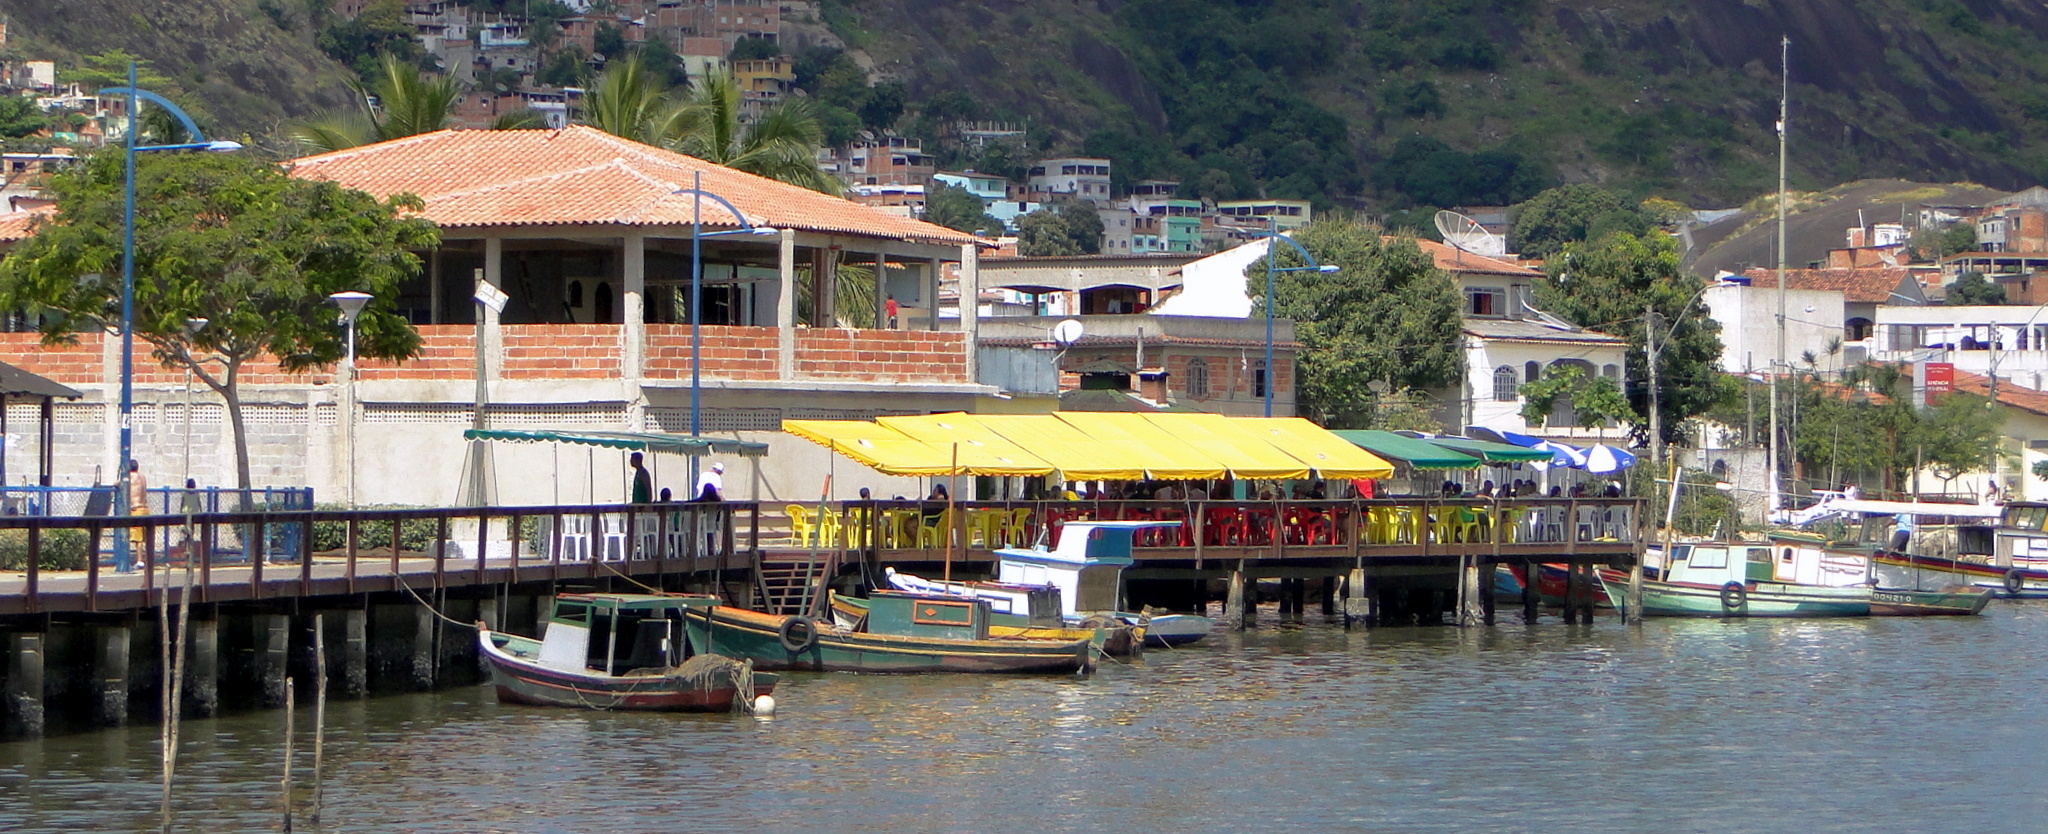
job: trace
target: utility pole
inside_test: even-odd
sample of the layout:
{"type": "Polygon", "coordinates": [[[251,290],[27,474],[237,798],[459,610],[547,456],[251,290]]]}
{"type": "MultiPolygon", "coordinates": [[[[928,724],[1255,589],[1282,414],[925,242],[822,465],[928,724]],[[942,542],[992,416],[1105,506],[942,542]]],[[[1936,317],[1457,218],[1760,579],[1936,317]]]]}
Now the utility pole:
{"type": "Polygon", "coordinates": [[[1658,348],[1656,342],[1657,315],[1653,306],[1645,304],[1645,354],[1647,370],[1649,401],[1649,424],[1653,470],[1661,466],[1663,447],[1659,401],[1658,372],[1658,348]]]}
{"type": "Polygon", "coordinates": [[[1789,36],[1781,38],[1781,109],[1778,124],[1780,167],[1779,176],[1776,314],[1777,329],[1776,352],[1767,376],[1770,386],[1770,421],[1768,491],[1768,511],[1782,509],[1782,484],[1780,478],[1781,446],[1777,375],[1785,360],[1786,347],[1787,233],[1786,225],[1787,205],[1787,152],[1789,84],[1789,36]]]}

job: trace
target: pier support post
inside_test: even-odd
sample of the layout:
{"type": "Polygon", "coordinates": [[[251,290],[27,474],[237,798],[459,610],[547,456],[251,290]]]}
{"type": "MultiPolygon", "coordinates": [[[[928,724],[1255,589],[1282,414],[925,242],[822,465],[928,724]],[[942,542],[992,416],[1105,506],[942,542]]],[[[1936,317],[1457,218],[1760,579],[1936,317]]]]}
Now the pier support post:
{"type": "MultiPolygon", "coordinates": [[[[505,630],[505,615],[507,598],[495,591],[490,597],[478,601],[477,619],[481,620],[487,628],[495,632],[505,630]]],[[[481,651],[477,651],[474,658],[479,675],[487,679],[490,673],[490,664],[488,659],[481,651]]]]}
{"type": "Polygon", "coordinates": [[[1318,593],[1322,614],[1326,619],[1335,616],[1338,612],[1336,592],[1337,588],[1338,578],[1334,576],[1326,576],[1318,580],[1318,593]]]}
{"type": "Polygon", "coordinates": [[[1483,623],[1487,626],[1495,625],[1496,605],[1495,582],[1499,568],[1495,564],[1487,563],[1479,570],[1479,597],[1483,623]]]}
{"type": "Polygon", "coordinates": [[[1525,624],[1535,624],[1539,621],[1541,596],[1539,585],[1540,577],[1540,566],[1533,560],[1524,560],[1523,565],[1524,586],[1522,596],[1523,614],[1525,624]]]}
{"type": "Polygon", "coordinates": [[[414,608],[414,630],[410,648],[410,680],[415,690],[430,691],[436,683],[436,627],[438,623],[432,612],[423,605],[414,608]]]}
{"type": "Polygon", "coordinates": [[[211,717],[218,714],[220,698],[219,622],[215,619],[199,619],[195,617],[188,622],[188,639],[182,709],[185,715],[197,717],[211,717]]]}
{"type": "Polygon", "coordinates": [[[1247,582],[1241,565],[1231,572],[1225,605],[1224,618],[1229,627],[1235,630],[1243,630],[1252,619],[1252,610],[1247,604],[1247,582]]]}
{"type": "Polygon", "coordinates": [[[1361,568],[1354,568],[1349,574],[1345,583],[1345,597],[1343,603],[1345,628],[1349,629],[1356,624],[1362,623],[1369,626],[1373,624],[1372,599],[1365,571],[1361,568]]]}
{"type": "Polygon", "coordinates": [[[1466,556],[1460,558],[1460,582],[1458,624],[1465,627],[1476,626],[1482,623],[1480,588],[1481,582],[1478,557],[1466,556]]]}
{"type": "Polygon", "coordinates": [[[94,630],[94,723],[98,726],[112,727],[126,725],[128,717],[129,655],[131,632],[128,626],[100,626],[94,630]]]}
{"type": "Polygon", "coordinates": [[[12,737],[28,737],[41,736],[45,729],[44,697],[45,637],[39,633],[11,633],[6,636],[7,668],[4,710],[6,734],[12,737]]]}
{"type": "Polygon", "coordinates": [[[285,703],[287,682],[289,671],[289,650],[292,627],[290,615],[282,614],[256,615],[253,624],[258,628],[255,660],[260,705],[267,709],[282,707],[285,703]]]}
{"type": "Polygon", "coordinates": [[[342,696],[350,698],[362,698],[367,692],[368,641],[367,636],[368,611],[361,609],[350,609],[342,612],[342,650],[340,684],[342,696]]]}

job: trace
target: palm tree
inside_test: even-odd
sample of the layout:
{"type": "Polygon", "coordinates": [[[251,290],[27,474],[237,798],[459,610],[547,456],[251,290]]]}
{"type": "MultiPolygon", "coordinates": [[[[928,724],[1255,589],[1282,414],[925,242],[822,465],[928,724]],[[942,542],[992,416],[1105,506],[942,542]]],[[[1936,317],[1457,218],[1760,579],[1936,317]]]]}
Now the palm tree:
{"type": "Polygon", "coordinates": [[[707,77],[682,112],[673,149],[711,162],[835,196],[843,190],[838,180],[818,166],[816,152],[824,135],[806,100],[787,97],[748,124],[741,124],[741,91],[738,81],[730,75],[707,77]]]}
{"type": "MultiPolygon", "coordinates": [[[[327,152],[441,130],[449,125],[458,93],[452,76],[427,76],[416,67],[389,54],[382,59],[376,77],[367,85],[351,78],[348,85],[361,109],[328,114],[315,120],[294,124],[290,129],[291,136],[317,152],[327,152]]],[[[495,130],[544,128],[545,118],[527,107],[497,116],[490,128],[495,130]]]]}
{"type": "Polygon", "coordinates": [[[581,122],[602,131],[643,144],[668,147],[677,135],[682,106],[673,99],[664,81],[647,71],[637,53],[611,63],[591,84],[583,102],[581,122]]]}

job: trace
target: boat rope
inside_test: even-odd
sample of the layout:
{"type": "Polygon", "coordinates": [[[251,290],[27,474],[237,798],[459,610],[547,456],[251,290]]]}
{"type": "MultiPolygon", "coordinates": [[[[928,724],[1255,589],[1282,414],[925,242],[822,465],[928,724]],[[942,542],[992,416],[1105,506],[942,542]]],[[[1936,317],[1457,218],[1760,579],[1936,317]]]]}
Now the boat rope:
{"type": "Polygon", "coordinates": [[[438,618],[446,623],[472,629],[477,627],[474,623],[465,623],[454,619],[443,613],[422,597],[406,582],[402,573],[395,573],[394,575],[401,586],[421,605],[438,618]]]}

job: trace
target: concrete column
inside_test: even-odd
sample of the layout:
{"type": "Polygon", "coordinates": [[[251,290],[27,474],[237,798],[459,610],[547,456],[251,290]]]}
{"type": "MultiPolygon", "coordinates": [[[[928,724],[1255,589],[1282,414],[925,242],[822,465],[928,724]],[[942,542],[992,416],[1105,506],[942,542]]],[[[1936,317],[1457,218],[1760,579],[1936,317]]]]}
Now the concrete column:
{"type": "Polygon", "coordinates": [[[16,737],[42,736],[46,726],[44,706],[45,635],[38,633],[11,633],[6,636],[5,645],[7,670],[4,708],[0,708],[0,714],[4,714],[6,734],[16,737]]]}
{"type": "Polygon", "coordinates": [[[1480,560],[1475,557],[1467,556],[1461,558],[1460,573],[1461,590],[1459,596],[1460,603],[1459,622],[1460,626],[1474,626],[1482,624],[1484,617],[1482,609],[1480,560]]]}
{"type": "Polygon", "coordinates": [[[438,325],[444,322],[443,300],[444,290],[442,283],[442,252],[440,246],[429,252],[428,263],[428,274],[430,295],[429,323],[438,325]]]}
{"type": "Polygon", "coordinates": [[[367,633],[368,612],[360,609],[352,609],[341,612],[343,633],[341,643],[340,693],[345,697],[360,698],[367,693],[368,642],[367,633]]]}
{"type": "Polygon", "coordinates": [[[927,259],[920,301],[922,306],[927,310],[928,320],[926,329],[933,331],[940,330],[938,313],[940,278],[942,271],[942,264],[939,259],[927,259]]]}
{"type": "Polygon", "coordinates": [[[794,377],[796,335],[795,230],[785,228],[780,232],[778,258],[778,292],[776,312],[777,344],[777,379],[788,380],[794,377]]]}
{"type": "Polygon", "coordinates": [[[1248,605],[1247,595],[1249,591],[1247,579],[1241,567],[1231,572],[1224,610],[1224,620],[1227,626],[1235,630],[1243,630],[1252,617],[1253,606],[1248,605]]]}
{"type": "Polygon", "coordinates": [[[971,383],[976,381],[978,377],[976,346],[978,339],[978,303],[980,286],[978,271],[979,244],[969,243],[960,246],[961,257],[959,269],[960,325],[965,338],[964,342],[966,381],[971,383]]]}
{"type": "MultiPolygon", "coordinates": [[[[505,630],[506,614],[506,598],[494,592],[492,596],[478,601],[478,608],[475,619],[482,621],[489,630],[496,631],[505,630]]],[[[487,679],[490,671],[489,660],[479,651],[475,651],[475,662],[479,675],[487,679]]]]}
{"type": "MultiPolygon", "coordinates": [[[[484,316],[483,329],[483,344],[477,346],[487,360],[486,366],[488,379],[494,382],[500,378],[503,354],[503,345],[500,314],[486,306],[482,308],[484,316]]],[[[503,265],[504,253],[502,239],[495,237],[485,239],[484,279],[500,290],[504,290],[503,265]]]]}
{"type": "Polygon", "coordinates": [[[219,624],[217,620],[194,618],[188,624],[182,710],[187,716],[210,717],[218,715],[220,700],[219,624]]]}
{"type": "MultiPolygon", "coordinates": [[[[449,625],[436,619],[436,624],[440,626],[437,632],[436,652],[437,686],[441,681],[465,682],[475,680],[464,672],[465,668],[478,669],[480,660],[476,647],[476,633],[473,629],[449,625]]],[[[444,597],[440,609],[457,622],[474,623],[477,619],[479,604],[478,600],[444,597]]]]}
{"type": "Polygon", "coordinates": [[[94,667],[94,723],[98,726],[120,726],[126,724],[128,717],[129,655],[131,632],[128,626],[101,626],[92,630],[95,654],[94,667]]]}
{"type": "Polygon", "coordinates": [[[257,629],[257,641],[253,660],[256,667],[260,706],[264,708],[278,708],[284,705],[286,694],[286,679],[289,674],[289,654],[292,625],[290,616],[282,614],[267,614],[252,617],[252,626],[257,629]]]}
{"type": "Polygon", "coordinates": [[[887,284],[887,252],[878,251],[875,256],[875,283],[873,319],[875,328],[885,328],[889,326],[886,311],[886,302],[890,294],[887,284]]]}
{"type": "Polygon", "coordinates": [[[1358,623],[1372,624],[1371,596],[1366,572],[1361,568],[1351,570],[1346,582],[1343,604],[1344,623],[1347,629],[1358,623]]]}
{"type": "Polygon", "coordinates": [[[436,681],[436,647],[435,638],[437,621],[426,607],[420,605],[414,609],[414,626],[409,657],[409,679],[414,688],[421,691],[432,690],[436,681]]]}
{"type": "Polygon", "coordinates": [[[625,379],[636,380],[643,375],[645,336],[645,236],[635,229],[627,233],[622,242],[621,255],[623,270],[622,309],[623,313],[621,374],[625,379]]]}

